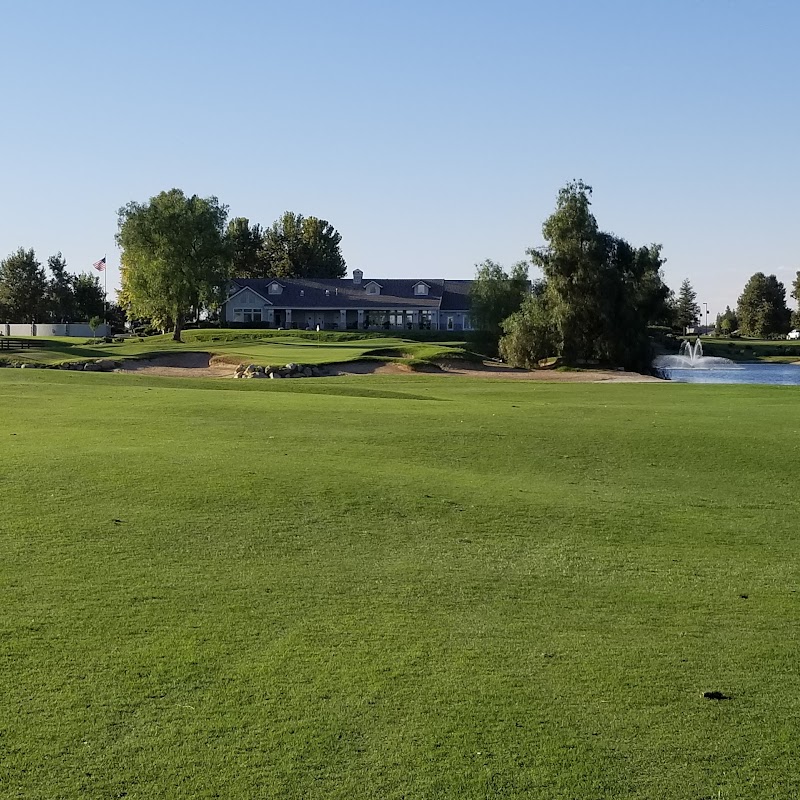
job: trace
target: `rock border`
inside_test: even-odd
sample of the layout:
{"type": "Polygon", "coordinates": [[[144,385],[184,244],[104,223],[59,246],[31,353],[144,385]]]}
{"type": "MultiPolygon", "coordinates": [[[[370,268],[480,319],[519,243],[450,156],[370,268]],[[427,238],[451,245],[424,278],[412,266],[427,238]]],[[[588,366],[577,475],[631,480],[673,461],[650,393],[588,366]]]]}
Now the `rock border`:
{"type": "Polygon", "coordinates": [[[296,378],[324,377],[329,374],[326,369],[313,365],[303,365],[292,362],[282,367],[278,367],[270,365],[265,366],[253,364],[246,365],[241,363],[237,366],[232,377],[236,379],[273,379],[296,378]]]}
{"type": "Polygon", "coordinates": [[[11,362],[0,362],[0,368],[11,368],[46,369],[80,371],[103,372],[112,372],[120,366],[121,362],[108,359],[97,359],[92,361],[69,362],[65,362],[58,364],[43,364],[13,361],[11,362]]]}

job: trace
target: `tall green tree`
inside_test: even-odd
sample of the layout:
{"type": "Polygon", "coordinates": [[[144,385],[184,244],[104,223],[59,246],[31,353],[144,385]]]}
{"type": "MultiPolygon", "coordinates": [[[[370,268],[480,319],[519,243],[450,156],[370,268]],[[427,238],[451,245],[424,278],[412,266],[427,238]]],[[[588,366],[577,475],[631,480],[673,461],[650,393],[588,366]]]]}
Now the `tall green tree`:
{"type": "Polygon", "coordinates": [[[215,197],[201,198],[195,195],[188,197],[177,188],[159,194],[146,203],[131,202],[119,211],[117,242],[122,250],[123,292],[134,316],[173,321],[175,341],[181,341],[182,324],[190,311],[203,305],[214,306],[224,300],[224,291],[230,275],[230,250],[225,234],[227,210],[215,197]]]}
{"type": "Polygon", "coordinates": [[[250,278],[264,277],[268,271],[268,267],[264,249],[264,233],[260,225],[256,223],[252,225],[246,217],[238,217],[231,220],[228,225],[226,234],[229,242],[231,257],[231,273],[233,277],[250,278]]]}
{"type": "Polygon", "coordinates": [[[762,338],[787,333],[790,326],[791,313],[786,304],[786,292],[784,284],[773,275],[768,276],[761,272],[756,272],[748,281],[738,301],[737,314],[741,331],[744,335],[762,338]]]}
{"type": "Polygon", "coordinates": [[[728,336],[739,328],[738,320],[735,312],[727,305],[725,311],[721,314],[717,315],[715,326],[715,332],[719,335],[728,336]]]}
{"type": "Polygon", "coordinates": [[[73,287],[74,276],[66,271],[67,263],[60,251],[58,253],[49,257],[47,264],[50,275],[47,286],[47,306],[53,321],[61,323],[68,322],[75,316],[75,297],[73,287]]]}
{"type": "Polygon", "coordinates": [[[529,293],[528,265],[524,262],[516,263],[508,274],[499,264],[487,259],[476,267],[476,274],[470,290],[470,307],[473,327],[499,337],[502,332],[501,325],[504,320],[519,310],[525,298],[529,293]]]}
{"type": "Polygon", "coordinates": [[[568,363],[597,361],[641,369],[646,367],[649,360],[648,324],[655,323],[666,315],[669,290],[663,281],[661,270],[663,262],[660,244],[634,248],[623,239],[601,231],[591,210],[592,188],[581,181],[572,181],[559,191],[555,212],[544,222],[542,230],[547,246],[528,250],[533,263],[541,268],[546,282],[546,304],[555,334],[556,350],[568,363]]]}
{"type": "Polygon", "coordinates": [[[264,231],[263,254],[263,277],[340,278],[346,274],[346,264],[340,249],[341,236],[329,222],[312,216],[308,217],[287,211],[270,227],[264,231]]]}
{"type": "Polygon", "coordinates": [[[96,316],[102,317],[104,313],[105,295],[99,279],[96,275],[88,273],[82,273],[74,277],[73,283],[74,301],[74,309],[76,318],[86,322],[96,316]]]}
{"type": "Polygon", "coordinates": [[[22,323],[31,323],[42,317],[47,315],[47,304],[46,300],[47,284],[45,273],[33,250],[21,248],[0,261],[0,306],[7,321],[22,323]]]}
{"type": "Polygon", "coordinates": [[[700,308],[696,301],[697,295],[688,279],[684,279],[680,287],[677,299],[677,316],[676,321],[682,332],[686,332],[687,328],[694,327],[698,324],[700,315],[700,308]]]}

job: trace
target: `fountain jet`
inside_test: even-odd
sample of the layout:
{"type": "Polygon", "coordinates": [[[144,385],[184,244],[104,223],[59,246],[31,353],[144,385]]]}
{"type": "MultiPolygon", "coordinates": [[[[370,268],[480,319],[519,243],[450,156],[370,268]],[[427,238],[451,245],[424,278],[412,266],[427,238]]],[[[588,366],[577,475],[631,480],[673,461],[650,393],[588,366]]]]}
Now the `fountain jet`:
{"type": "Polygon", "coordinates": [[[678,355],[666,355],[658,356],[652,364],[657,369],[667,370],[672,369],[729,369],[736,368],[735,362],[723,357],[704,356],[701,340],[697,338],[694,344],[686,340],[681,343],[678,355]]]}

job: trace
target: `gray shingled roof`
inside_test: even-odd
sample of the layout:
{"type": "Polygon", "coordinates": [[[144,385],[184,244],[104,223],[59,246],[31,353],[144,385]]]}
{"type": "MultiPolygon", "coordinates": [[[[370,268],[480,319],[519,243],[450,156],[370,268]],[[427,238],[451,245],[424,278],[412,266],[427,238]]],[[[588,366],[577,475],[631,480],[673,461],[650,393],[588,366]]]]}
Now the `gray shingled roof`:
{"type": "Polygon", "coordinates": [[[470,291],[473,281],[469,280],[445,280],[444,291],[440,308],[444,311],[447,310],[469,310],[471,306],[470,303],[470,291]]]}
{"type": "Polygon", "coordinates": [[[236,287],[252,289],[266,298],[277,308],[317,308],[344,309],[402,307],[410,304],[418,308],[469,309],[469,281],[446,281],[438,279],[378,279],[364,278],[359,286],[354,284],[352,279],[238,279],[232,281],[236,287]],[[272,296],[268,292],[268,286],[275,281],[284,286],[282,294],[272,296]],[[422,281],[429,286],[428,295],[414,295],[414,286],[422,281]],[[372,281],[381,285],[381,292],[377,295],[368,294],[365,287],[372,281]]]}

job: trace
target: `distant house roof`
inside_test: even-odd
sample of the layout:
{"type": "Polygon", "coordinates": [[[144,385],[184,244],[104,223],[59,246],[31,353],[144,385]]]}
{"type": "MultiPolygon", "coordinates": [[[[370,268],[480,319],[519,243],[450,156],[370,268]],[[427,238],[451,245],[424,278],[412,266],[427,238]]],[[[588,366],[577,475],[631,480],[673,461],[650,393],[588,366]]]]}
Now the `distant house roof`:
{"type": "Polygon", "coordinates": [[[469,280],[446,280],[444,283],[444,290],[440,310],[470,310],[470,291],[473,281],[469,280]]]}
{"type": "Polygon", "coordinates": [[[472,281],[455,281],[436,279],[370,279],[355,285],[352,279],[280,279],[280,283],[284,288],[280,295],[269,295],[268,286],[274,279],[238,279],[233,279],[231,297],[241,288],[250,288],[266,298],[277,308],[380,309],[391,307],[413,306],[419,308],[465,310],[469,308],[469,287],[472,281]],[[365,288],[372,282],[379,284],[381,288],[380,294],[369,294],[365,288]],[[415,294],[414,287],[421,282],[429,287],[427,295],[415,294]]]}

